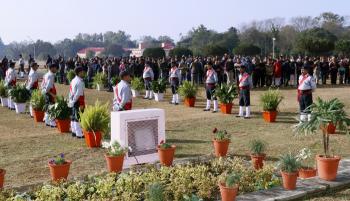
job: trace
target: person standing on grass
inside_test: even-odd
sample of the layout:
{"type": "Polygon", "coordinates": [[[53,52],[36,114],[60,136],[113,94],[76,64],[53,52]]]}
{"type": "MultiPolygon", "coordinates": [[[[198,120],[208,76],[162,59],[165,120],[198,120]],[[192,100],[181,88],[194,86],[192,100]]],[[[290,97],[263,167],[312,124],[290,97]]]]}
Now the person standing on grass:
{"type": "MultiPolygon", "coordinates": [[[[39,65],[35,62],[31,64],[31,68],[27,79],[26,82],[26,89],[29,90],[30,94],[32,94],[33,90],[37,90],[39,87],[39,77],[37,71],[39,65]]],[[[33,117],[33,113],[31,104],[30,103],[29,108],[30,116],[33,117]]]]}
{"type": "Polygon", "coordinates": [[[181,73],[177,66],[177,64],[176,62],[172,62],[172,67],[169,72],[169,81],[171,85],[172,94],[172,102],[171,100],[170,104],[178,105],[179,103],[179,95],[177,91],[178,91],[179,84],[181,81],[181,73]]]}
{"type": "Polygon", "coordinates": [[[150,101],[153,97],[153,93],[151,87],[151,83],[154,79],[154,74],[152,68],[151,68],[149,63],[146,63],[143,72],[143,76],[144,82],[146,93],[144,99],[149,99],[150,101]]]}
{"type": "Polygon", "coordinates": [[[218,110],[218,103],[217,99],[215,95],[215,89],[218,82],[218,78],[217,74],[213,68],[213,65],[211,61],[207,63],[206,81],[206,92],[207,100],[206,109],[205,107],[204,111],[210,111],[211,103],[212,99],[213,101],[213,113],[216,113],[218,110]]]}
{"type": "Polygon", "coordinates": [[[23,78],[24,76],[25,71],[24,68],[25,62],[23,56],[22,58],[22,54],[20,54],[19,57],[19,67],[18,74],[20,74],[20,77],[23,78]]]}
{"type": "Polygon", "coordinates": [[[298,100],[300,108],[300,121],[304,122],[305,121],[310,121],[311,117],[310,110],[309,112],[308,108],[313,102],[312,96],[312,92],[316,89],[316,83],[314,77],[309,74],[310,69],[305,66],[303,66],[301,70],[301,74],[299,78],[298,95],[298,100]]]}
{"type": "Polygon", "coordinates": [[[240,71],[238,83],[239,91],[239,114],[235,117],[243,117],[246,119],[249,119],[250,117],[250,90],[253,86],[252,78],[251,77],[246,71],[246,67],[245,65],[241,65],[240,67],[240,71]],[[245,117],[244,114],[244,106],[246,110],[246,112],[245,117]]]}
{"type": "Polygon", "coordinates": [[[5,81],[5,86],[10,87],[8,88],[12,88],[16,86],[16,80],[17,80],[15,71],[14,66],[15,68],[15,62],[11,61],[10,62],[9,67],[6,72],[5,81]]]}
{"type": "Polygon", "coordinates": [[[83,78],[84,78],[84,73],[83,68],[79,66],[74,69],[76,75],[75,77],[70,84],[69,98],[69,102],[68,104],[71,109],[72,107],[71,126],[72,137],[76,137],[79,139],[84,138],[83,132],[79,122],[80,121],[80,117],[79,112],[81,111],[83,112],[85,108],[85,103],[84,90],[85,86],[83,78]]]}
{"type": "Polygon", "coordinates": [[[124,71],[120,73],[120,75],[121,81],[117,84],[115,92],[116,93],[115,98],[113,101],[113,111],[118,111],[131,110],[132,108],[132,94],[130,86],[131,77],[129,72],[125,71],[124,71]]]}
{"type": "Polygon", "coordinates": [[[45,96],[45,107],[46,109],[44,118],[46,126],[56,127],[56,125],[55,120],[50,118],[48,114],[48,106],[54,104],[55,102],[56,96],[57,94],[56,89],[54,84],[55,80],[55,75],[57,72],[58,68],[58,64],[55,62],[54,62],[48,67],[49,69],[49,71],[43,76],[43,80],[41,84],[41,88],[42,92],[45,96]]]}

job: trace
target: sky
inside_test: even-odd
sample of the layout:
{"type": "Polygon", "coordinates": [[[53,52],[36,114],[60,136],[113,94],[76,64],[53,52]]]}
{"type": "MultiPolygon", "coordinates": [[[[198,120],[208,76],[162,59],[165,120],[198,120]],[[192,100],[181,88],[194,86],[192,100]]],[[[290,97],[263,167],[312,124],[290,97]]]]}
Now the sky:
{"type": "Polygon", "coordinates": [[[330,11],[344,16],[349,15],[350,0],[0,0],[0,36],[5,44],[14,41],[30,41],[40,39],[46,41],[55,42],[67,38],[72,38],[79,33],[97,33],[122,30],[131,35],[132,39],[136,40],[145,35],[150,35],[156,37],[160,35],[169,35],[177,41],[180,37],[180,33],[184,35],[192,28],[202,24],[216,31],[224,31],[233,26],[238,28],[245,23],[255,20],[261,20],[276,17],[282,17],[288,19],[297,16],[317,16],[323,12],[330,11]]]}

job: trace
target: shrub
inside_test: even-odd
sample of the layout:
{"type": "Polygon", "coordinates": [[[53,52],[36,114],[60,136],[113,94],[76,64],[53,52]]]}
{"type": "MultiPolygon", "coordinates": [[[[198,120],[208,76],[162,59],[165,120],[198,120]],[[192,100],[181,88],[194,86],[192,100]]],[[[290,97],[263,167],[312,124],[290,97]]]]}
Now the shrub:
{"type": "Polygon", "coordinates": [[[7,96],[8,98],[8,90],[6,86],[5,85],[4,81],[2,79],[0,82],[0,97],[6,98],[7,96]]]}
{"type": "Polygon", "coordinates": [[[156,48],[146,48],[143,53],[143,56],[146,57],[158,58],[162,58],[165,57],[165,52],[163,48],[159,47],[154,47],[156,48]]]}
{"type": "Polygon", "coordinates": [[[243,44],[239,44],[235,49],[234,47],[233,53],[235,54],[251,56],[257,55],[261,53],[261,48],[257,46],[252,44],[248,44],[242,43],[243,44]]]}
{"type": "Polygon", "coordinates": [[[13,100],[14,102],[19,103],[26,103],[30,98],[30,94],[29,90],[27,90],[24,84],[20,84],[9,90],[9,94],[13,100]]]}
{"type": "Polygon", "coordinates": [[[67,78],[69,81],[70,82],[74,79],[75,75],[75,74],[74,70],[69,70],[67,73],[67,78]]]}
{"type": "Polygon", "coordinates": [[[178,91],[180,95],[186,98],[195,98],[198,90],[198,87],[197,86],[192,84],[191,82],[187,81],[183,81],[182,85],[179,87],[178,91]]]}
{"type": "Polygon", "coordinates": [[[44,111],[45,107],[45,94],[44,96],[40,90],[34,90],[31,95],[30,103],[33,109],[39,111],[44,111]]]}
{"type": "Polygon", "coordinates": [[[263,141],[259,139],[255,139],[250,142],[250,150],[252,154],[257,154],[255,155],[263,154],[265,152],[266,148],[266,143],[263,141]]]}
{"type": "Polygon", "coordinates": [[[112,77],[110,81],[110,83],[112,86],[116,86],[119,82],[120,80],[118,76],[114,76],[116,77],[112,77]]]}
{"type": "Polygon", "coordinates": [[[226,132],[228,131],[224,130],[219,130],[216,128],[214,128],[213,132],[215,135],[214,139],[218,141],[226,141],[231,139],[231,135],[226,132]]]}
{"type": "Polygon", "coordinates": [[[152,89],[153,92],[156,93],[164,93],[166,90],[166,80],[164,79],[160,79],[156,81],[153,81],[151,85],[152,89]]]}
{"type": "Polygon", "coordinates": [[[94,86],[100,85],[102,87],[106,86],[108,82],[107,77],[105,74],[101,73],[96,73],[96,74],[93,79],[93,82],[94,86]]]}
{"type": "Polygon", "coordinates": [[[293,173],[297,172],[300,167],[301,167],[301,163],[298,161],[297,157],[290,152],[288,154],[284,154],[280,156],[279,160],[279,164],[280,168],[283,172],[292,173],[293,173]]]}
{"type": "Polygon", "coordinates": [[[164,190],[163,186],[159,183],[153,183],[155,184],[151,184],[148,188],[147,199],[145,200],[150,201],[165,201],[165,197],[163,192],[164,190]]]}
{"type": "Polygon", "coordinates": [[[182,47],[177,47],[175,48],[171,50],[170,49],[169,55],[170,57],[174,57],[187,56],[193,55],[192,51],[190,49],[182,47]]]}
{"type": "Polygon", "coordinates": [[[98,101],[96,101],[94,106],[87,106],[84,111],[85,112],[80,112],[80,120],[83,130],[92,132],[99,131],[104,132],[102,133],[107,133],[108,131],[110,120],[110,116],[109,112],[108,103],[107,103],[103,105],[98,101]]]}
{"type": "Polygon", "coordinates": [[[238,94],[237,92],[236,85],[235,84],[229,85],[223,84],[218,88],[216,90],[215,95],[219,100],[221,103],[226,104],[232,103],[235,98],[237,98],[238,94]]]}
{"type": "Polygon", "coordinates": [[[270,89],[262,94],[260,98],[261,104],[263,108],[263,111],[277,111],[278,107],[279,103],[280,104],[284,97],[283,97],[278,89],[274,89],[276,90],[270,88],[270,89]]]}
{"type": "Polygon", "coordinates": [[[134,77],[131,81],[131,88],[136,91],[142,91],[144,87],[143,79],[142,79],[138,77],[134,77]]]}
{"type": "Polygon", "coordinates": [[[48,106],[48,113],[50,117],[50,118],[54,119],[63,120],[69,119],[71,115],[72,111],[68,106],[67,100],[62,96],[57,96],[55,104],[51,105],[48,106]]]}

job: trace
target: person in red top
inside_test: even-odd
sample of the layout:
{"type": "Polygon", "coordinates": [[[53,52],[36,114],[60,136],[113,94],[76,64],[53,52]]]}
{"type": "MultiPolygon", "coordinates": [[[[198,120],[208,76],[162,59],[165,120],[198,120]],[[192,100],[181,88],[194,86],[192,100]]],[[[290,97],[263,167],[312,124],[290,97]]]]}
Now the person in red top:
{"type": "MultiPolygon", "coordinates": [[[[45,103],[47,109],[49,107],[47,106],[54,104],[55,102],[57,92],[54,84],[55,80],[55,73],[56,73],[58,68],[58,64],[54,63],[52,63],[49,67],[49,71],[44,75],[43,80],[41,84],[41,88],[42,92],[45,96],[45,103]]],[[[44,119],[45,119],[46,126],[56,127],[56,124],[54,119],[50,119],[50,118],[48,114],[48,110],[47,112],[46,110],[44,119]]]]}
{"type": "Polygon", "coordinates": [[[282,69],[282,63],[280,59],[278,59],[274,64],[274,68],[273,72],[274,78],[274,82],[275,86],[279,86],[278,87],[281,85],[282,69]]]}

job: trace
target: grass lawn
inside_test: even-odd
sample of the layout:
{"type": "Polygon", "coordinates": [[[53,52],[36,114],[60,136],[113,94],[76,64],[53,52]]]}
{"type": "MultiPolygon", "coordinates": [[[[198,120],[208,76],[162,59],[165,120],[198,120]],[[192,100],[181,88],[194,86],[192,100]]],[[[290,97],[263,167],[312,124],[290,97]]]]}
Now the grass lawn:
{"type": "MultiPolygon", "coordinates": [[[[311,147],[316,153],[321,153],[322,148],[320,134],[306,137],[294,137],[291,127],[296,121],[298,106],[296,99],[296,90],[283,89],[282,92],[285,98],[280,107],[280,112],[276,123],[268,124],[263,121],[260,113],[259,100],[260,90],[255,90],[251,93],[253,118],[249,120],[239,119],[235,117],[237,106],[233,108],[234,115],[226,115],[219,113],[214,114],[202,111],[205,103],[204,90],[201,90],[195,108],[188,108],[182,105],[176,106],[171,105],[167,102],[170,98],[170,89],[166,95],[166,102],[159,103],[139,98],[134,100],[134,108],[163,108],[166,112],[166,132],[168,140],[177,145],[176,157],[187,157],[210,154],[214,151],[211,142],[213,128],[225,129],[233,135],[232,142],[230,146],[230,153],[239,156],[249,156],[248,144],[251,139],[260,138],[268,142],[269,146],[267,153],[270,161],[275,161],[280,154],[289,151],[296,151],[304,147],[311,147]]],[[[51,157],[63,152],[67,158],[74,161],[70,173],[71,177],[86,175],[99,174],[106,171],[103,149],[87,149],[85,141],[73,138],[68,134],[59,134],[56,129],[50,128],[41,123],[37,124],[27,115],[16,115],[13,111],[0,107],[0,167],[7,170],[6,179],[6,187],[15,187],[49,181],[50,177],[47,162],[51,157]]],[[[319,96],[326,99],[337,97],[346,104],[349,113],[350,103],[349,99],[350,88],[321,88],[316,90],[315,97],[319,96]]],[[[343,157],[350,157],[350,138],[341,134],[332,136],[331,143],[333,151],[343,157]]],[[[104,102],[112,102],[113,93],[88,89],[84,92],[88,104],[93,104],[97,99],[104,102]]],[[[58,92],[66,96],[68,92],[68,86],[57,85],[58,92]]],[[[237,105],[237,99],[234,104],[237,105]]]]}
{"type": "Polygon", "coordinates": [[[323,194],[313,198],[305,199],[302,201],[349,201],[350,199],[350,185],[348,188],[340,191],[334,192],[330,192],[325,195],[323,194]]]}

